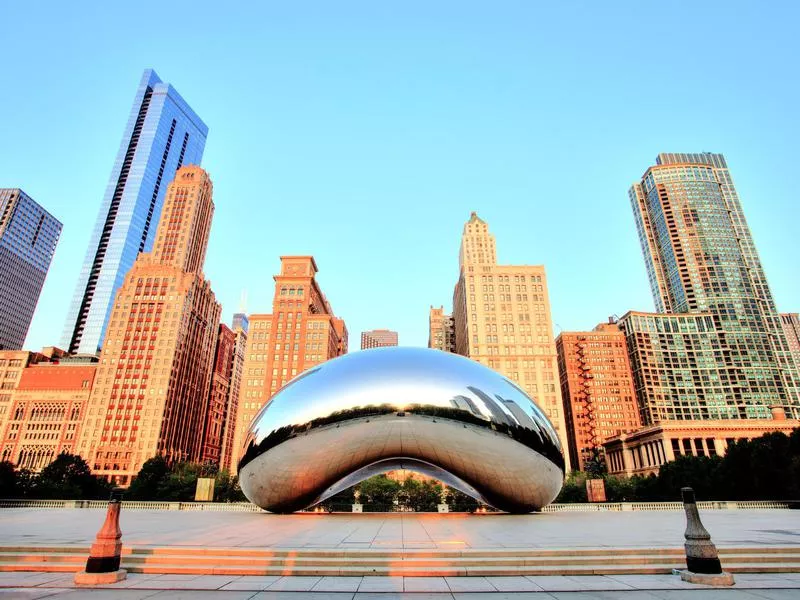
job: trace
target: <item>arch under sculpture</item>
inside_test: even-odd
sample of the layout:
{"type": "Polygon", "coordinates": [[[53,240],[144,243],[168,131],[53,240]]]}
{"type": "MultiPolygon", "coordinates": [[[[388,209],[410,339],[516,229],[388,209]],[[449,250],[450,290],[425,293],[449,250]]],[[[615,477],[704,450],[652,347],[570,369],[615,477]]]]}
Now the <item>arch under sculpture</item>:
{"type": "Polygon", "coordinates": [[[460,356],[430,349],[393,347],[357,352],[328,361],[299,375],[278,392],[251,422],[239,466],[240,486],[249,500],[270,512],[294,512],[313,505],[373,475],[402,467],[423,472],[497,509],[515,513],[533,512],[553,501],[564,482],[564,460],[558,436],[541,409],[512,381],[480,364],[460,356]]]}

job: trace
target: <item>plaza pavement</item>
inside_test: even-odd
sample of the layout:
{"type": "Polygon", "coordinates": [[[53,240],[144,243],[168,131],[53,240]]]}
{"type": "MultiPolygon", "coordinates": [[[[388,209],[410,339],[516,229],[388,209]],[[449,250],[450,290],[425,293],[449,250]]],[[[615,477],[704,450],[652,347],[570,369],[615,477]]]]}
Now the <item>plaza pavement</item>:
{"type": "MultiPolygon", "coordinates": [[[[123,544],[141,546],[379,549],[617,548],[682,547],[685,518],[682,512],[632,512],[552,513],[528,515],[403,514],[312,514],[274,515],[261,513],[157,511],[122,511],[123,544]]],[[[735,588],[707,588],[686,583],[672,575],[522,576],[507,577],[324,577],[131,574],[125,581],[100,589],[75,588],[70,573],[0,573],[0,599],[22,598],[152,600],[201,599],[239,600],[306,599],[361,600],[406,598],[410,600],[503,600],[507,599],[566,600],[612,599],[635,600],[714,600],[800,600],[800,573],[764,574],[737,574],[735,588]]],[[[90,545],[104,517],[103,509],[0,509],[0,546],[90,545]]],[[[800,544],[800,511],[782,510],[701,511],[702,519],[718,546],[788,546],[800,544]]]]}
{"type": "MultiPolygon", "coordinates": [[[[145,511],[123,509],[120,520],[123,544],[139,546],[234,547],[356,549],[420,549],[565,548],[615,548],[682,547],[684,542],[685,518],[683,511],[579,512],[543,513],[527,515],[490,515],[405,513],[320,514],[308,513],[285,515],[239,512],[145,511]]],[[[19,509],[0,509],[0,545],[90,545],[103,520],[104,509],[51,509],[23,508],[19,509]]],[[[800,510],[710,510],[700,512],[703,522],[718,546],[787,546],[800,544],[800,510]]]]}
{"type": "Polygon", "coordinates": [[[102,589],[75,588],[71,576],[55,573],[0,573],[0,600],[50,598],[60,600],[191,600],[299,600],[303,599],[318,600],[580,600],[681,600],[797,600],[800,596],[800,574],[766,575],[738,574],[734,588],[711,588],[686,583],[671,575],[592,576],[584,577],[432,577],[428,578],[376,577],[250,577],[163,575],[157,576],[132,574],[124,581],[102,589]]]}

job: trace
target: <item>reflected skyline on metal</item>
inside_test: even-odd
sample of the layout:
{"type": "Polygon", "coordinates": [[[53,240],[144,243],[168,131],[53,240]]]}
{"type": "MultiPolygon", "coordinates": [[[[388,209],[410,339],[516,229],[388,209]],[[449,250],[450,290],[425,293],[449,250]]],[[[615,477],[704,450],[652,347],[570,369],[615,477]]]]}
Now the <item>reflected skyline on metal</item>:
{"type": "Polygon", "coordinates": [[[291,512],[311,506],[377,473],[403,468],[424,472],[500,510],[519,513],[538,509],[554,500],[563,483],[564,458],[556,432],[540,408],[514,382],[476,362],[457,355],[429,349],[396,347],[363,351],[336,358],[299,375],[278,392],[257,414],[249,429],[238,470],[241,488],[250,501],[272,512],[291,512]]]}

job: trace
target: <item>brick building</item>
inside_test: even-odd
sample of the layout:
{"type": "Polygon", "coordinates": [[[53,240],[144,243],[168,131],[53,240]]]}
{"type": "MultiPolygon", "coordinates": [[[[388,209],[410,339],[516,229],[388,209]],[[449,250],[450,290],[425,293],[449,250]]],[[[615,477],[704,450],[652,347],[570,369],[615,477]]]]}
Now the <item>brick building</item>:
{"type": "Polygon", "coordinates": [[[238,462],[248,426],[256,414],[280,388],[294,377],[313,366],[347,352],[348,340],[347,330],[343,320],[335,316],[316,279],[317,266],[312,256],[282,256],[280,273],[274,277],[275,287],[271,314],[253,314],[249,316],[249,329],[239,399],[239,403],[231,464],[235,466],[238,462]]]}
{"type": "Polygon", "coordinates": [[[587,462],[601,454],[603,441],[615,435],[635,431],[641,424],[624,334],[615,323],[601,323],[594,330],[585,332],[562,332],[556,339],[560,383],[564,407],[570,458],[573,468],[583,471],[587,462]]]}
{"type": "Polygon", "coordinates": [[[128,485],[146,460],[158,454],[169,462],[201,460],[203,436],[220,313],[220,307],[202,271],[213,216],[212,183],[206,172],[194,165],[180,168],[168,188],[152,254],[141,252],[116,295],[103,345],[93,391],[90,397],[86,420],[77,448],[95,473],[123,485],[128,485]]]}

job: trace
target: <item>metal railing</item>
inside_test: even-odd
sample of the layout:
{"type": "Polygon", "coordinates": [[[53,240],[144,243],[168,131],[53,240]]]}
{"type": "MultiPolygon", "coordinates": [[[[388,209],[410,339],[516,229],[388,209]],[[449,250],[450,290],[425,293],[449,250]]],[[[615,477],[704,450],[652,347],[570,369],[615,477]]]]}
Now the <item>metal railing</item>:
{"type": "MultiPolygon", "coordinates": [[[[224,503],[204,502],[138,501],[122,501],[122,507],[126,510],[164,510],[187,511],[238,512],[266,512],[249,502],[224,503]]],[[[541,510],[546,513],[565,512],[612,512],[635,511],[683,511],[682,502],[618,502],[616,503],[595,503],[551,504],[541,510]]],[[[0,499],[0,508],[76,509],[106,509],[108,502],[101,500],[45,500],[23,499],[0,499]]],[[[800,501],[702,501],[697,503],[700,510],[800,509],[800,501]]],[[[350,512],[351,506],[333,506],[335,512],[350,512]]],[[[398,512],[393,510],[377,511],[365,506],[363,512],[398,512]]],[[[319,509],[312,509],[303,512],[326,512],[319,509]]],[[[453,507],[450,512],[458,512],[458,507],[453,507]]]]}

